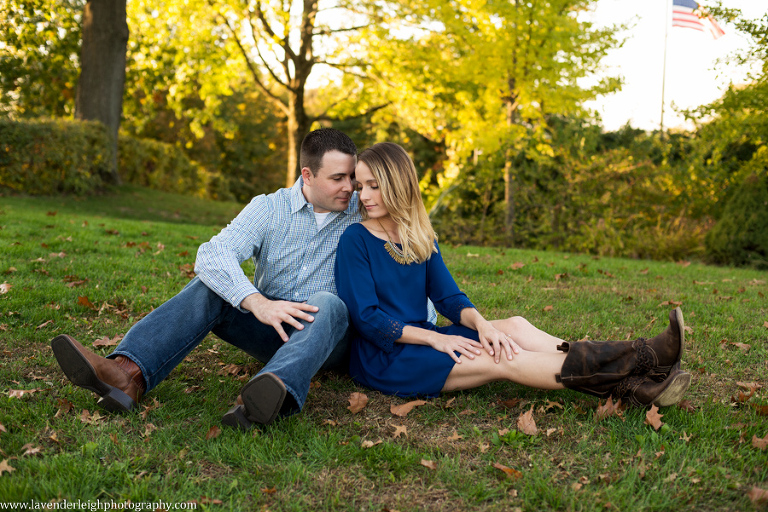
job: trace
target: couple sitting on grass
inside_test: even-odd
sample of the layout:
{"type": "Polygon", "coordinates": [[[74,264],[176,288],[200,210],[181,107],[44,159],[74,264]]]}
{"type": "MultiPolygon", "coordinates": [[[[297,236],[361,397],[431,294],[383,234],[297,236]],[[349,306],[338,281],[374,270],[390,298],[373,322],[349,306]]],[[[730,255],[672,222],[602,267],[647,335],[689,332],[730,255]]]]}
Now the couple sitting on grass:
{"type": "Polygon", "coordinates": [[[438,396],[440,392],[474,388],[493,381],[504,380],[542,389],[571,389],[605,398],[610,396],[638,406],[677,404],[690,384],[690,375],[679,368],[684,346],[684,327],[681,309],[672,310],[666,331],[651,339],[567,342],[541,331],[519,316],[488,322],[456,284],[445,265],[422,201],[413,162],[399,145],[381,142],[359,153],[351,139],[335,129],[310,131],[301,144],[301,176],[292,187],[255,197],[230,224],[199,249],[195,265],[196,277],[176,295],[135,324],[109,357],[98,356],[67,335],[59,335],[50,342],[57,361],[70,381],[101,396],[97,404],[110,411],[132,411],[145,393],[154,388],[211,332],[266,364],[242,389],[235,405],[223,415],[222,423],[244,430],[302,410],[311,379],[321,369],[347,370],[357,383],[396,396],[438,396]],[[453,325],[438,328],[429,318],[432,303],[453,325]],[[250,257],[255,263],[254,281],[249,280],[239,265],[250,257]]]}

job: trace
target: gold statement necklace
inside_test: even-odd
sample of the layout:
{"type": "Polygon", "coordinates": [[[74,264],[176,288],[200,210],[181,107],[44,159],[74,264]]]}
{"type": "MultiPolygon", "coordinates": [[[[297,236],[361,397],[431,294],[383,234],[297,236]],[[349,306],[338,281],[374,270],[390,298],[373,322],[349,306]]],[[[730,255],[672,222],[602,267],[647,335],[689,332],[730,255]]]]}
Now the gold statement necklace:
{"type": "Polygon", "coordinates": [[[384,245],[385,249],[394,260],[398,263],[402,265],[406,265],[411,263],[411,259],[406,257],[402,251],[393,243],[387,230],[384,228],[379,219],[376,219],[379,225],[386,235],[388,240],[384,245]]]}

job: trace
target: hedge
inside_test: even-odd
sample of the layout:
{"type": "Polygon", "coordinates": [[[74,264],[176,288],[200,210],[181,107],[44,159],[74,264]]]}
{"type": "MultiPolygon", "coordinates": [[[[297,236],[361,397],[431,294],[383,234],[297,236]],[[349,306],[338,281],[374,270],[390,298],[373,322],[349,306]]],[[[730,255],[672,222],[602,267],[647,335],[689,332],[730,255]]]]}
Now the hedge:
{"type": "Polygon", "coordinates": [[[101,188],[109,181],[110,138],[106,129],[101,123],[56,119],[46,119],[15,121],[0,118],[0,188],[35,195],[51,195],[65,193],[84,195],[101,188]]]}
{"type": "MultiPolygon", "coordinates": [[[[110,181],[108,166],[111,148],[107,131],[101,123],[59,119],[46,119],[15,121],[0,118],[0,188],[32,195],[46,195],[65,194],[86,195],[103,189],[110,181]]],[[[172,145],[148,139],[138,139],[120,133],[118,153],[118,171],[123,181],[162,191],[193,195],[204,198],[227,200],[233,199],[227,179],[219,173],[212,173],[189,159],[182,150],[172,145]]]]}

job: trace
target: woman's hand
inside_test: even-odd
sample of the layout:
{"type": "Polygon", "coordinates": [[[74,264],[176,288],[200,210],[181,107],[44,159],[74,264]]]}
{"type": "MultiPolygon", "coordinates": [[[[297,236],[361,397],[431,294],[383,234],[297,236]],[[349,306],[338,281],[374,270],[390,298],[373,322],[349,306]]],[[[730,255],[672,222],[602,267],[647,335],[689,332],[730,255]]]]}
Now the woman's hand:
{"type": "Polygon", "coordinates": [[[493,357],[496,363],[499,363],[502,350],[505,352],[508,360],[512,360],[515,354],[520,353],[520,348],[510,336],[497,329],[489,321],[484,321],[477,324],[477,329],[480,341],[485,350],[493,357]]]}
{"type": "Polygon", "coordinates": [[[461,363],[460,357],[456,355],[456,352],[471,359],[481,354],[482,344],[473,340],[459,336],[448,335],[440,334],[435,332],[430,338],[428,345],[438,351],[448,354],[457,364],[461,363]]]}

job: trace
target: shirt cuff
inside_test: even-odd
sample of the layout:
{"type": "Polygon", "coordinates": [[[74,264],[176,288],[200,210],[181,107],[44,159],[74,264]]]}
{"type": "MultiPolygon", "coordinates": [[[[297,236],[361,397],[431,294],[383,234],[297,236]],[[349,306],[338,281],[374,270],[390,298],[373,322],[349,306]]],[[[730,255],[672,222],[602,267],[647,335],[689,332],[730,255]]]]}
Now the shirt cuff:
{"type": "Polygon", "coordinates": [[[229,301],[235,308],[245,313],[249,311],[241,307],[242,301],[248,296],[255,293],[261,293],[252,283],[244,283],[239,285],[238,285],[230,291],[229,301]]]}

